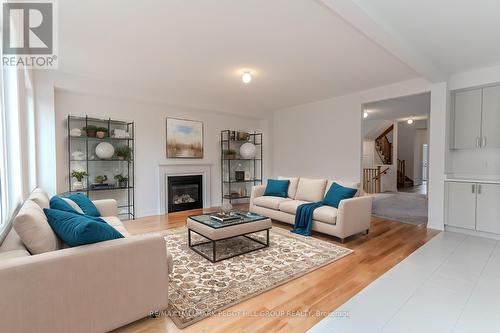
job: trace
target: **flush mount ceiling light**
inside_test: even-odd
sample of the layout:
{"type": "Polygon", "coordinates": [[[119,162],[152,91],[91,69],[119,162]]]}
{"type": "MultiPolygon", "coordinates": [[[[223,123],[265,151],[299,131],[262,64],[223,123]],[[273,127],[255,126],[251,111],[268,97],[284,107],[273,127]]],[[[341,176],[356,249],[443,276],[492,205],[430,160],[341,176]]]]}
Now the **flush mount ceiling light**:
{"type": "Polygon", "coordinates": [[[407,123],[411,125],[412,123],[413,125],[414,121],[413,116],[407,120],[407,123]]]}
{"type": "Polygon", "coordinates": [[[368,113],[369,112],[365,111],[363,113],[363,118],[367,118],[368,117],[368,113]]]}
{"type": "Polygon", "coordinates": [[[250,72],[249,71],[245,71],[242,75],[242,79],[243,83],[247,84],[251,82],[252,80],[252,76],[250,72]]]}

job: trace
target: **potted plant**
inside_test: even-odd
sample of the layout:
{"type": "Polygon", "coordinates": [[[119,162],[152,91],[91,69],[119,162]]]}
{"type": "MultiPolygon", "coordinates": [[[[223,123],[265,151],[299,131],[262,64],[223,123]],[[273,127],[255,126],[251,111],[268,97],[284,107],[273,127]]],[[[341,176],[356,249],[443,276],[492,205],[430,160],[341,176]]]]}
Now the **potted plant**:
{"type": "Polygon", "coordinates": [[[82,181],[84,177],[88,176],[87,172],[86,171],[78,170],[72,170],[71,175],[71,177],[76,179],[77,181],[76,180],[73,184],[73,189],[76,190],[82,190],[84,187],[82,181]]]}
{"type": "Polygon", "coordinates": [[[118,174],[120,175],[115,175],[114,178],[117,182],[118,187],[122,188],[127,187],[128,177],[122,176],[124,175],[118,174]]]}
{"type": "Polygon", "coordinates": [[[107,135],[108,129],[105,127],[100,127],[96,128],[96,137],[102,139],[106,137],[107,135]]]}
{"type": "Polygon", "coordinates": [[[237,154],[236,150],[232,149],[228,149],[224,151],[224,155],[226,159],[234,159],[236,158],[236,154],[237,154]]]}
{"type": "Polygon", "coordinates": [[[93,125],[88,125],[82,129],[85,131],[86,131],[87,137],[96,137],[97,128],[98,128],[97,126],[93,125]]]}
{"type": "Polygon", "coordinates": [[[119,160],[122,160],[131,161],[133,151],[131,147],[127,146],[122,146],[124,147],[120,147],[116,150],[116,154],[119,160]]]}
{"type": "Polygon", "coordinates": [[[98,184],[102,184],[109,179],[108,178],[106,175],[99,175],[95,177],[95,182],[100,183],[98,184]]]}

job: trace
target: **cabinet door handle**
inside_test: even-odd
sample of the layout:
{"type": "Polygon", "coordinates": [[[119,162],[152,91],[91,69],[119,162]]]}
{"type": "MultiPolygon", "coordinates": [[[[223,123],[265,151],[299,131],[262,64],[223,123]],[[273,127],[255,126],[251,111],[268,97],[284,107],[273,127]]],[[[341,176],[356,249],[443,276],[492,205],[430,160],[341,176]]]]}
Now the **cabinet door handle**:
{"type": "Polygon", "coordinates": [[[481,194],[481,184],[478,184],[477,187],[477,193],[480,194],[481,194]]]}
{"type": "Polygon", "coordinates": [[[481,140],[481,147],[486,147],[486,137],[482,137],[481,140]]]}
{"type": "Polygon", "coordinates": [[[472,193],[475,193],[476,184],[472,184],[472,193]]]}
{"type": "Polygon", "coordinates": [[[478,136],[476,139],[476,148],[480,148],[480,142],[481,144],[480,139],[478,136]]]}

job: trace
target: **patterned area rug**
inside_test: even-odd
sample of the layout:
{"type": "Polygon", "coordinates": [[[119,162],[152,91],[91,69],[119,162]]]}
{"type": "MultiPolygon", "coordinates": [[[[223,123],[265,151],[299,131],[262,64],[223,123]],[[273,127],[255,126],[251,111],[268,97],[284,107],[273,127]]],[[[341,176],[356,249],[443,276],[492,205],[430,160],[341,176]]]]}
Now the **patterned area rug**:
{"type": "MultiPolygon", "coordinates": [[[[299,236],[281,228],[273,228],[270,232],[270,247],[224,260],[216,263],[212,263],[190,249],[187,244],[187,229],[183,227],[169,230],[165,234],[168,249],[174,258],[174,271],[170,274],[169,293],[169,305],[167,312],[177,326],[183,328],[239,302],[271,289],[350,254],[352,250],[310,237],[299,236]]],[[[243,237],[241,237],[217,243],[217,251],[224,257],[236,253],[243,252],[255,246],[262,246],[243,237]]],[[[254,238],[264,240],[265,232],[249,235],[254,238]]],[[[201,236],[193,235],[193,243],[204,241],[201,236]]],[[[208,246],[205,250],[209,253],[208,246]]]]}

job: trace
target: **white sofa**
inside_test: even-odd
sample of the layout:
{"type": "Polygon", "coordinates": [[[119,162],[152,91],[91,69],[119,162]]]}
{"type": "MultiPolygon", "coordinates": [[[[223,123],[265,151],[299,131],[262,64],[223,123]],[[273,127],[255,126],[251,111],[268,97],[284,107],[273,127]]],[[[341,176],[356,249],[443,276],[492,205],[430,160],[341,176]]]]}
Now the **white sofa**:
{"type": "MultiPolygon", "coordinates": [[[[279,177],[279,179],[286,179],[290,180],[287,198],[268,196],[264,196],[266,185],[254,186],[252,189],[250,203],[250,211],[261,214],[276,220],[291,224],[294,224],[296,211],[298,206],[305,203],[321,201],[334,181],[325,179],[314,179],[299,177],[279,177]]],[[[368,233],[370,228],[371,216],[372,198],[368,196],[364,196],[358,183],[346,182],[335,180],[339,185],[359,189],[354,198],[341,200],[338,209],[325,205],[314,210],[313,219],[312,230],[338,237],[343,243],[345,238],[360,233],[368,233]]]]}
{"type": "Polygon", "coordinates": [[[14,228],[10,230],[0,246],[0,332],[44,332],[51,333],[106,332],[147,316],[153,311],[166,309],[168,302],[168,274],[172,269],[172,259],[167,253],[164,238],[157,234],[130,236],[117,216],[117,204],[115,200],[99,200],[94,202],[104,220],[123,234],[125,238],[69,248],[64,246],[60,240],[49,229],[45,228],[48,224],[42,209],[48,207],[49,199],[43,191],[35,190],[22,206],[13,221],[14,228]],[[42,232],[31,233],[32,239],[28,248],[19,235],[23,235],[26,242],[28,227],[33,228],[33,218],[42,232]],[[36,234],[43,237],[33,239],[36,234]]]}

